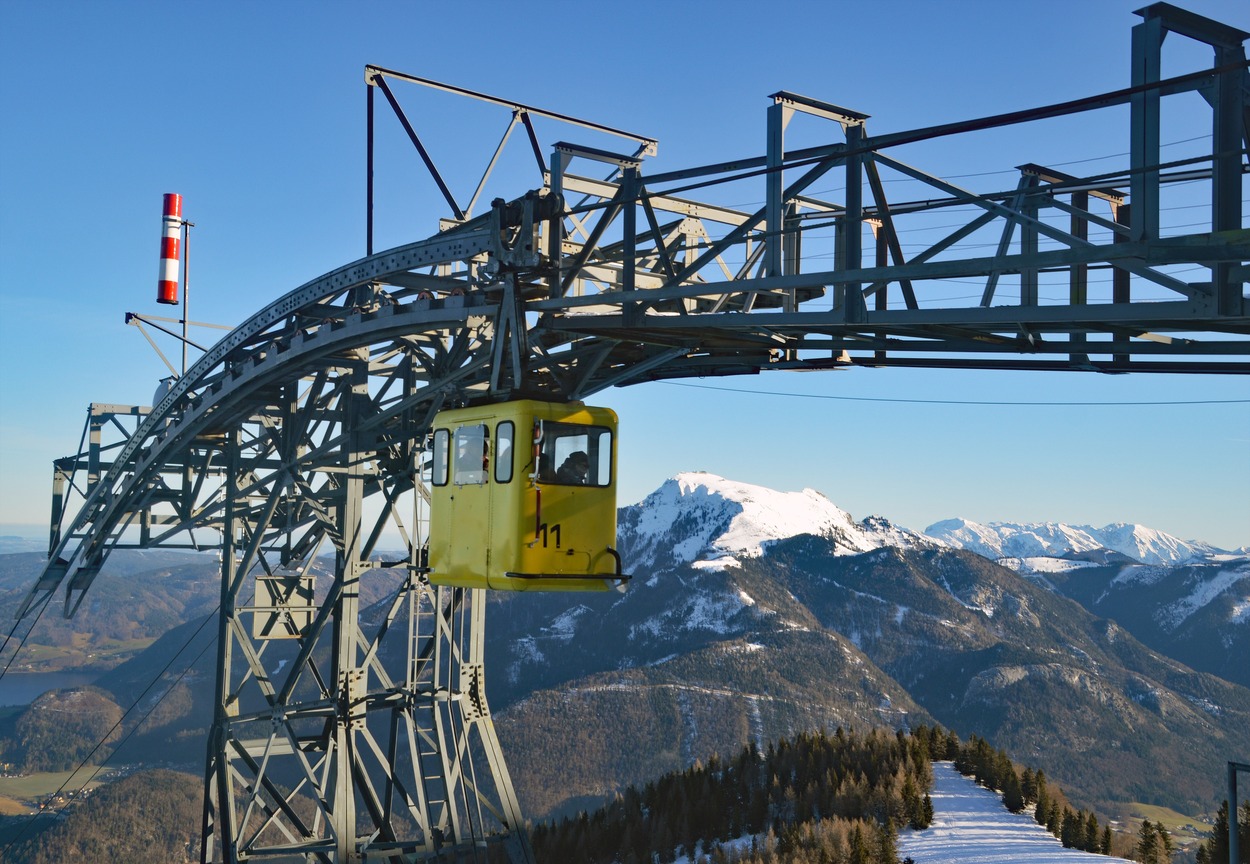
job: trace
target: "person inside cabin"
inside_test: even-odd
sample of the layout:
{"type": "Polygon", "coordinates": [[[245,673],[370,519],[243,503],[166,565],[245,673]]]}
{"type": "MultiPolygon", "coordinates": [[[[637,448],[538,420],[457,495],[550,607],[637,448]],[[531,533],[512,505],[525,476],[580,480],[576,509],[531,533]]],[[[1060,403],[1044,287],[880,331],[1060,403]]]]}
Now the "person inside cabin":
{"type": "Polygon", "coordinates": [[[551,454],[543,453],[539,457],[539,468],[537,475],[540,482],[551,483],[557,482],[557,474],[553,467],[553,458],[551,454]]]}
{"type": "Polygon", "coordinates": [[[571,453],[565,460],[556,473],[557,482],[572,485],[586,485],[590,467],[588,455],[583,451],[579,450],[571,453]]]}

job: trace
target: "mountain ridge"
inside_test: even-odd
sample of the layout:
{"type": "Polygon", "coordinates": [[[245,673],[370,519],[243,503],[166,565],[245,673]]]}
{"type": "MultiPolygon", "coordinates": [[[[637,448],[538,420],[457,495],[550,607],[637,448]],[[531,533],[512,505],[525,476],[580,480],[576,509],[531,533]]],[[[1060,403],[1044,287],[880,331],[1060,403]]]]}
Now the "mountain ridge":
{"type": "Polygon", "coordinates": [[[1192,559],[1232,553],[1204,542],[1182,540],[1171,535],[1136,523],[1112,523],[1102,528],[1058,522],[1022,523],[996,521],[983,524],[960,518],[952,518],[932,524],[923,531],[925,535],[949,545],[967,549],[988,558],[1061,557],[1100,550],[1117,552],[1143,564],[1167,565],[1184,563],[1192,559]]]}

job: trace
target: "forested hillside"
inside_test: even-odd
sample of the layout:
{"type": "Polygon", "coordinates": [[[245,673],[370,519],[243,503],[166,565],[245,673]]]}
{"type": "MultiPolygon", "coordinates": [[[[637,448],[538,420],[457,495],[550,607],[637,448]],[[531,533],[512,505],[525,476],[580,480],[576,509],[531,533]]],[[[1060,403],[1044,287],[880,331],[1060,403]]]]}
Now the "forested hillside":
{"type": "Polygon", "coordinates": [[[23,712],[10,720],[0,721],[0,763],[6,763],[19,773],[72,770],[85,761],[99,765],[110,753],[112,744],[120,738],[122,710],[105,691],[92,687],[52,691],[42,695],[23,712]]]}
{"type": "MultiPolygon", "coordinates": [[[[188,619],[213,613],[219,598],[219,568],[213,555],[160,550],[121,550],[112,554],[74,618],[63,618],[58,597],[43,614],[28,637],[13,671],[70,670],[104,672],[141,652],[157,638],[188,619]]],[[[36,553],[0,554],[0,618],[12,622],[43,567],[46,557],[36,553]]]]}
{"type": "Polygon", "coordinates": [[[0,860],[14,864],[67,864],[71,862],[94,864],[188,864],[199,859],[202,805],[202,784],[199,778],[171,771],[158,770],[137,773],[102,788],[68,810],[64,819],[56,820],[50,828],[34,822],[10,848],[0,847],[0,860]]]}
{"type": "Polygon", "coordinates": [[[1063,846],[1108,855],[1113,845],[1111,828],[1091,811],[1073,810],[1061,790],[1048,783],[1043,772],[1017,766],[1001,751],[974,736],[965,744],[953,733],[922,726],[910,733],[875,730],[865,733],[842,730],[806,733],[768,745],[763,751],[750,744],[729,760],[714,758],[683,771],[670,773],[639,788],[631,785],[602,808],[534,827],[532,841],[539,864],[577,861],[592,864],[639,864],[653,860],[666,864],[679,857],[729,864],[898,864],[897,837],[899,829],[923,830],[933,821],[934,809],[930,795],[933,759],[953,759],[957,767],[981,784],[1001,792],[1004,806],[1015,813],[1034,806],[1038,821],[1060,837],[1063,846]]]}

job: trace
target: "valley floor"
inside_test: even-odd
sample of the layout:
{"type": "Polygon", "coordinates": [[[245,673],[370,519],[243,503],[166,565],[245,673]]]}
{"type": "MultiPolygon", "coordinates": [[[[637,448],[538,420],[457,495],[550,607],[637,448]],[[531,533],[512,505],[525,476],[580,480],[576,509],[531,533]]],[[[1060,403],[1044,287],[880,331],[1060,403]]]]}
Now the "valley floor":
{"type": "Polygon", "coordinates": [[[921,831],[902,830],[899,840],[899,857],[911,857],[916,864],[1117,864],[1127,864],[1126,859],[1097,855],[1063,847],[1060,841],[1040,826],[1028,814],[1012,814],[1005,809],[999,795],[975,784],[971,778],[961,776],[949,762],[935,762],[933,791],[934,821],[928,829],[921,831]]]}

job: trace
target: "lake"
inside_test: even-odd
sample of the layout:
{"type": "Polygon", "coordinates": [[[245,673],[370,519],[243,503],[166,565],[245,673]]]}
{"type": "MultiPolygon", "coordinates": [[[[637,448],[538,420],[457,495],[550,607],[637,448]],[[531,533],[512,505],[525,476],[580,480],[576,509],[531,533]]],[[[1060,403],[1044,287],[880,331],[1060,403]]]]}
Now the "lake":
{"type": "Polygon", "coordinates": [[[20,673],[10,672],[0,679],[0,707],[29,704],[40,695],[49,690],[82,686],[93,683],[98,676],[91,674],[68,672],[20,673]]]}

